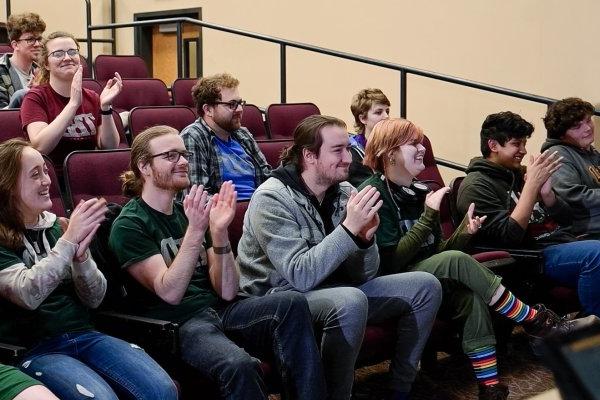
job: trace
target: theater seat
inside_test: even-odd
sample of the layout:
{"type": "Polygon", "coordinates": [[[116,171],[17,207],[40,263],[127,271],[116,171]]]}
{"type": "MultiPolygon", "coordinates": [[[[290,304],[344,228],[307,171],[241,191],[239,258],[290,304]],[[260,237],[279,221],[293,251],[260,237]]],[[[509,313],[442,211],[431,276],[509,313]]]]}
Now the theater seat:
{"type": "Polygon", "coordinates": [[[113,106],[118,112],[129,111],[135,107],[140,106],[167,106],[171,105],[167,87],[160,79],[123,79],[123,88],[120,94],[116,96],[113,102],[113,106]]]}
{"type": "Polygon", "coordinates": [[[289,139],[287,140],[267,140],[257,141],[258,146],[261,151],[265,157],[267,161],[272,168],[276,168],[279,164],[279,160],[281,153],[283,149],[292,145],[293,145],[294,141],[289,139]]]}
{"type": "Polygon", "coordinates": [[[184,128],[191,124],[196,120],[196,116],[190,108],[185,106],[140,106],[132,109],[129,115],[129,128],[133,138],[147,128],[158,125],[166,125],[174,128],[179,132],[184,128]]]}
{"type": "Polygon", "coordinates": [[[10,139],[14,138],[18,138],[22,139],[27,140],[27,137],[24,133],[22,128],[19,109],[0,109],[0,142],[10,139]]]}
{"type": "Polygon", "coordinates": [[[293,138],[293,133],[298,123],[308,116],[321,114],[319,109],[314,103],[283,103],[281,104],[272,104],[267,107],[265,115],[267,128],[269,134],[272,139],[288,139],[293,138]]]}
{"type": "Polygon", "coordinates": [[[149,72],[145,62],[140,56],[134,55],[98,55],[95,60],[94,66],[95,74],[95,78],[103,87],[107,81],[113,77],[115,72],[118,72],[123,79],[140,78],[150,78],[149,72]]]}
{"type": "Polygon", "coordinates": [[[174,81],[171,87],[171,90],[173,102],[174,105],[181,105],[191,107],[195,112],[196,108],[191,92],[191,90],[198,80],[194,78],[179,78],[174,81]]]}
{"type": "Polygon", "coordinates": [[[250,104],[246,104],[243,108],[242,120],[241,121],[242,126],[247,128],[253,136],[255,140],[265,140],[269,139],[263,119],[263,115],[261,111],[256,105],[250,104]]]}

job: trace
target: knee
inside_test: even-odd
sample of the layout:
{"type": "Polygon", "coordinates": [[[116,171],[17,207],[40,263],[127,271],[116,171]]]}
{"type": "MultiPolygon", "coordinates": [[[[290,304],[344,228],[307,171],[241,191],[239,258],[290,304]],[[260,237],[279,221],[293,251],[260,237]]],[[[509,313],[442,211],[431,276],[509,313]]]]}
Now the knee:
{"type": "Polygon", "coordinates": [[[241,348],[237,351],[232,351],[224,358],[223,362],[219,363],[220,367],[215,371],[217,381],[224,387],[231,387],[231,385],[236,385],[245,380],[250,379],[259,379],[260,375],[260,361],[242,350],[241,348]]]}
{"type": "Polygon", "coordinates": [[[415,271],[413,277],[413,281],[415,286],[419,288],[419,292],[423,300],[439,307],[442,299],[442,287],[440,282],[438,278],[431,274],[426,272],[415,271]]]}
{"type": "Polygon", "coordinates": [[[144,388],[148,395],[147,399],[177,399],[179,395],[179,391],[174,381],[165,373],[163,376],[157,377],[152,377],[152,379],[148,379],[148,381],[144,388]]]}
{"type": "Polygon", "coordinates": [[[336,300],[336,308],[343,313],[349,313],[353,315],[365,315],[365,319],[368,312],[368,299],[365,293],[358,288],[350,287],[341,287],[335,292],[336,300]]]}

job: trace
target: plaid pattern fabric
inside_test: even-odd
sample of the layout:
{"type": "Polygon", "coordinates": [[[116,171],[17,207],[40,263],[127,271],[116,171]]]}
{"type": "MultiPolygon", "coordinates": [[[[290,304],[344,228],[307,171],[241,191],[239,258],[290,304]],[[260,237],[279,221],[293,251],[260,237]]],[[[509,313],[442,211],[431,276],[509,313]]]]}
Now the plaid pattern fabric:
{"type": "MultiPolygon", "coordinates": [[[[222,161],[217,151],[217,146],[214,142],[216,135],[201,117],[193,123],[182,130],[180,134],[188,151],[193,152],[193,155],[189,161],[189,177],[192,184],[204,185],[205,190],[210,194],[214,194],[218,192],[222,183],[221,169],[222,161]]],[[[242,127],[230,133],[231,137],[236,140],[250,157],[254,166],[255,176],[255,183],[257,187],[268,178],[271,168],[267,162],[250,132],[246,128],[242,127]]],[[[184,193],[180,194],[181,199],[184,193]]]]}

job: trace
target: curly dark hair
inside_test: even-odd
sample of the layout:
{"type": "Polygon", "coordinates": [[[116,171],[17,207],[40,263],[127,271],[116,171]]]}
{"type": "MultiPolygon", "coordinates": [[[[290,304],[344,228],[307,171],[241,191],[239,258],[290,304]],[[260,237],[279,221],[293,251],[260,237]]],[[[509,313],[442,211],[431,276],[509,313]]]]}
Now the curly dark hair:
{"type": "Polygon", "coordinates": [[[581,121],[594,114],[594,106],[590,103],[579,98],[570,97],[560,100],[554,103],[549,107],[543,120],[547,131],[547,137],[553,139],[562,139],[568,130],[576,125],[581,121]]]}
{"type": "Polygon", "coordinates": [[[231,89],[239,86],[239,80],[227,73],[223,73],[207,77],[200,78],[196,84],[192,87],[192,97],[197,109],[198,115],[203,116],[204,114],[203,105],[206,104],[212,105],[216,102],[222,100],[221,93],[222,88],[226,88],[231,89]]]}
{"type": "Polygon", "coordinates": [[[514,138],[517,139],[528,138],[532,135],[534,128],[532,124],[524,119],[519,115],[510,111],[506,111],[488,115],[482,125],[480,136],[480,147],[482,155],[487,158],[491,152],[488,142],[491,139],[496,140],[502,147],[508,141],[514,138]]]}

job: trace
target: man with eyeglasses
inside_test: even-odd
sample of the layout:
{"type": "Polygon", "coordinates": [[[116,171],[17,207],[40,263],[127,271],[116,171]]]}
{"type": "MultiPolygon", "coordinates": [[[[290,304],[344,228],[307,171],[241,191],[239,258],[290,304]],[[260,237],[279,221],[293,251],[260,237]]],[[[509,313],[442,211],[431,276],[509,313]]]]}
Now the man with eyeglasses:
{"type": "MultiPolygon", "coordinates": [[[[13,54],[5,54],[0,57],[0,108],[6,108],[15,93],[24,89],[28,89],[29,85],[38,66],[35,62],[40,52],[42,44],[42,33],[46,30],[46,25],[39,15],[34,13],[25,13],[22,14],[8,16],[7,27],[10,43],[13,49],[13,54]]],[[[18,98],[22,98],[23,92],[18,98]]]]}
{"type": "Polygon", "coordinates": [[[216,193],[223,182],[230,180],[234,182],[240,200],[249,199],[256,188],[267,179],[271,169],[250,132],[241,125],[244,101],[240,97],[238,89],[239,81],[227,73],[201,78],[192,89],[192,93],[199,117],[194,123],[182,130],[181,134],[187,149],[195,154],[190,161],[190,180],[192,184],[203,185],[210,195],[216,193]]]}
{"type": "Polygon", "coordinates": [[[219,191],[210,199],[203,187],[194,185],[181,203],[173,201],[176,193],[189,186],[187,159],[191,157],[177,131],[168,126],[155,126],[135,136],[131,150],[131,170],[122,175],[124,194],[132,197],[112,225],[109,243],[124,273],[127,296],[123,306],[136,315],[173,321],[179,324],[179,352],[183,361],[218,385],[224,399],[266,399],[268,395],[257,357],[273,359],[282,380],[282,398],[287,399],[325,399],[325,384],[307,302],[300,293],[284,292],[258,298],[238,298],[239,280],[236,263],[228,237],[228,229],[236,210],[236,188],[230,181],[224,182],[219,191]]]}

